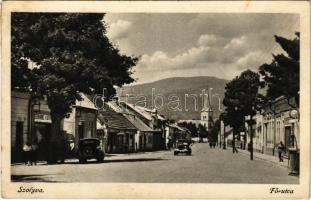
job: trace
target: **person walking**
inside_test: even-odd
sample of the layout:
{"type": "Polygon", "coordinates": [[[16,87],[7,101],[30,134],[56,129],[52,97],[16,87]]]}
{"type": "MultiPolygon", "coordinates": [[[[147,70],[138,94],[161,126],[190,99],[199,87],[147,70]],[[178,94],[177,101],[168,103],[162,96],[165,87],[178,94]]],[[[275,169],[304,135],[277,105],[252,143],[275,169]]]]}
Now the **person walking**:
{"type": "Polygon", "coordinates": [[[24,158],[25,165],[28,165],[28,167],[31,163],[31,153],[32,149],[30,144],[31,143],[27,142],[26,143],[23,147],[24,154],[25,160],[24,158]]]}
{"type": "Polygon", "coordinates": [[[237,147],[236,147],[238,139],[237,141],[236,137],[234,140],[233,153],[238,153],[238,151],[237,147]]]}
{"type": "Polygon", "coordinates": [[[283,153],[285,149],[285,147],[284,145],[281,140],[280,142],[277,146],[278,154],[279,158],[279,162],[283,162],[282,152],[283,153]]]}
{"type": "Polygon", "coordinates": [[[31,151],[30,152],[31,156],[30,154],[31,160],[30,158],[31,164],[32,165],[37,165],[37,155],[38,145],[37,144],[33,144],[32,146],[31,144],[31,151]]]}

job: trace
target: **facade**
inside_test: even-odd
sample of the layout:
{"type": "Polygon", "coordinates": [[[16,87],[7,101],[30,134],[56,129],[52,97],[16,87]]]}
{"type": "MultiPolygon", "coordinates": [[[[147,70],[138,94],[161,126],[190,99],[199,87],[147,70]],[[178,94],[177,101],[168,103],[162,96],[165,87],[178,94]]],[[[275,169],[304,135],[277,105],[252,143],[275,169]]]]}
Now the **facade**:
{"type": "Polygon", "coordinates": [[[98,119],[99,125],[97,128],[97,131],[99,135],[103,136],[103,143],[105,143],[105,151],[109,153],[122,153],[133,152],[137,151],[137,128],[131,123],[120,113],[115,112],[115,111],[108,107],[105,111],[99,111],[98,119]]]}
{"type": "MultiPolygon", "coordinates": [[[[135,106],[135,105],[123,102],[120,102],[120,104],[124,110],[128,113],[127,117],[128,116],[130,120],[136,120],[132,123],[135,123],[135,121],[139,121],[148,126],[149,131],[144,131],[139,137],[142,145],[140,146],[143,150],[144,144],[146,142],[146,146],[145,150],[158,150],[165,149],[166,147],[165,138],[167,137],[165,129],[166,125],[166,119],[162,116],[158,114],[156,109],[149,109],[139,106],[135,106]],[[134,118],[130,116],[135,116],[134,118]]],[[[146,127],[143,128],[146,129],[146,127]]]]}
{"type": "Polygon", "coordinates": [[[22,160],[22,152],[23,145],[27,143],[28,137],[28,128],[29,120],[30,118],[28,114],[29,106],[29,99],[30,95],[25,93],[16,92],[12,91],[11,94],[11,153],[12,151],[11,156],[12,161],[22,160]]]}
{"type": "MultiPolygon", "coordinates": [[[[258,113],[254,118],[257,124],[253,126],[253,142],[254,150],[265,154],[277,156],[277,151],[276,146],[281,140],[285,146],[285,153],[288,154],[290,148],[294,148],[299,149],[299,140],[300,136],[299,127],[299,118],[296,113],[298,112],[290,106],[287,101],[284,97],[279,97],[269,106],[264,109],[262,113],[258,113]]],[[[248,143],[250,140],[250,127],[247,127],[248,137],[248,143]]]]}
{"type": "Polygon", "coordinates": [[[98,112],[90,98],[84,94],[81,94],[82,98],[82,100],[80,101],[76,101],[76,103],[72,108],[72,110],[67,116],[64,120],[63,125],[64,134],[69,138],[73,138],[75,142],[75,145],[77,145],[79,141],[79,139],[88,138],[96,138],[97,136],[96,128],[97,124],[97,112],[98,112]]]}
{"type": "MultiPolygon", "coordinates": [[[[11,93],[11,132],[12,162],[23,161],[24,157],[22,147],[27,143],[38,146],[37,153],[37,159],[42,160],[46,160],[47,152],[49,151],[49,147],[51,136],[51,122],[50,111],[45,98],[41,99],[34,98],[30,94],[13,91],[11,93]]],[[[97,111],[91,101],[84,95],[82,95],[83,101],[77,102],[75,106],[73,106],[72,111],[62,122],[61,126],[64,132],[65,139],[74,139],[76,145],[80,138],[85,138],[96,137],[96,125],[97,111]]]]}
{"type": "Polygon", "coordinates": [[[50,112],[45,98],[40,100],[33,98],[30,94],[13,91],[11,93],[11,143],[12,161],[23,161],[23,147],[26,143],[38,145],[38,154],[37,152],[38,159],[42,160],[46,159],[45,157],[48,150],[47,148],[50,138],[50,131],[51,123],[50,112]]]}

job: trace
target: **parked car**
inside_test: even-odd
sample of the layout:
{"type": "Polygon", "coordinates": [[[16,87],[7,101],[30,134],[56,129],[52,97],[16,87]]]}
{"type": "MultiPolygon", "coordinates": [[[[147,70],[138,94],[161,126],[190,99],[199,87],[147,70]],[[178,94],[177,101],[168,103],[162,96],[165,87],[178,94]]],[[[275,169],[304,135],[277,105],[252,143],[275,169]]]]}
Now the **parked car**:
{"type": "Polygon", "coordinates": [[[179,140],[177,143],[177,148],[174,149],[174,155],[177,155],[181,153],[188,155],[191,155],[192,151],[190,146],[191,144],[191,142],[186,140],[179,140]]]}
{"type": "Polygon", "coordinates": [[[77,156],[79,160],[80,163],[86,163],[88,159],[92,159],[95,158],[99,163],[102,162],[103,162],[105,155],[100,145],[100,140],[99,140],[95,138],[88,138],[86,139],[80,139],[79,142],[77,152],[77,156]]]}

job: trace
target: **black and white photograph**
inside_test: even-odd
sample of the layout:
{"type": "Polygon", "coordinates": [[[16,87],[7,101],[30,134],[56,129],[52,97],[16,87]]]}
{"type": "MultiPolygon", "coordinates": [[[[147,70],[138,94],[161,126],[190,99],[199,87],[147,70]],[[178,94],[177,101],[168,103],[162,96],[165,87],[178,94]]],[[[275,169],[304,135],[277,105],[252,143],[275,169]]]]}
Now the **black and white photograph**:
{"type": "Polygon", "coordinates": [[[302,107],[301,94],[307,95],[301,85],[302,68],[301,63],[301,38],[306,28],[301,28],[301,17],[299,13],[283,12],[151,12],[100,12],[93,12],[26,12],[10,11],[10,66],[6,66],[8,70],[10,96],[6,116],[10,116],[8,137],[10,144],[9,182],[18,185],[17,193],[44,193],[39,184],[79,183],[188,184],[222,184],[272,185],[265,192],[271,195],[294,195],[295,190],[290,188],[301,185],[302,161],[301,150],[306,131],[302,131],[301,118],[309,105],[302,107]],[[37,184],[30,188],[28,184],[37,184]]]}

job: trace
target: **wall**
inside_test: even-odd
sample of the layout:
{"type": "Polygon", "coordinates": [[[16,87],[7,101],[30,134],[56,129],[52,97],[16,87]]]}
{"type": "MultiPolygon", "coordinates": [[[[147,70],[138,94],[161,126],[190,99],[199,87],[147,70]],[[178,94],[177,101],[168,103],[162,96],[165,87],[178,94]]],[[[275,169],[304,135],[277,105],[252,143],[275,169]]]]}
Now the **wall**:
{"type": "Polygon", "coordinates": [[[22,130],[22,135],[20,139],[22,139],[21,144],[21,149],[24,143],[26,143],[28,127],[28,108],[29,94],[17,92],[12,91],[11,94],[11,146],[13,151],[16,150],[16,126],[17,122],[23,123],[22,130]]]}

